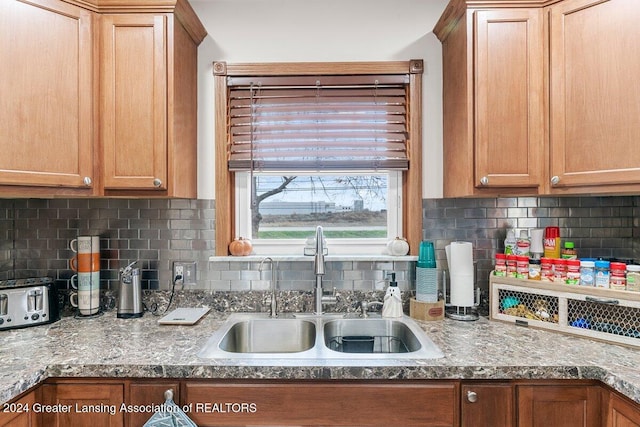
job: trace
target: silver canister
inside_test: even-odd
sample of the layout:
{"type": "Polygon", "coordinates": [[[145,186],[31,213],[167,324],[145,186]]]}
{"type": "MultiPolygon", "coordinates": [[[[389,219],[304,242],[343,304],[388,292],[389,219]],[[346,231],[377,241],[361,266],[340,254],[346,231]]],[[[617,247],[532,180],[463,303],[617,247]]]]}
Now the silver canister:
{"type": "Polygon", "coordinates": [[[125,268],[121,270],[120,282],[118,298],[117,315],[118,318],[137,318],[143,316],[144,310],[142,299],[141,276],[140,269],[132,267],[138,261],[134,261],[125,268]]]}

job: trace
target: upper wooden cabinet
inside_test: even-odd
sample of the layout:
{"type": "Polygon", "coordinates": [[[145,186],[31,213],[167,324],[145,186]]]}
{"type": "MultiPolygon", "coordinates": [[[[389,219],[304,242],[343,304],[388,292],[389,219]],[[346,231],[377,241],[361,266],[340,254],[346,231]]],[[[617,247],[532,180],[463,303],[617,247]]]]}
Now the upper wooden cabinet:
{"type": "Polygon", "coordinates": [[[552,191],[573,192],[576,187],[588,187],[588,191],[597,191],[599,185],[640,184],[640,150],[636,149],[640,140],[640,85],[637,80],[640,73],[640,3],[636,0],[566,0],[549,7],[550,49],[550,174],[553,180],[552,191]]]}
{"type": "Polygon", "coordinates": [[[69,190],[88,195],[93,194],[96,175],[94,158],[96,135],[95,119],[97,110],[95,102],[94,36],[95,18],[92,12],[58,0],[36,0],[25,2],[14,0],[2,0],[0,4],[0,59],[2,70],[0,85],[0,183],[12,186],[32,186],[35,192],[47,192],[46,187],[69,190]]]}
{"type": "Polygon", "coordinates": [[[8,155],[0,157],[0,195],[20,196],[37,194],[47,196],[63,195],[152,196],[196,198],[197,194],[197,47],[207,33],[186,0],[163,1],[135,0],[115,3],[107,0],[66,1],[54,0],[37,0],[27,3],[20,0],[1,1],[0,59],[8,66],[9,78],[0,81],[2,92],[11,94],[0,101],[11,113],[0,117],[0,150],[8,155]]]}
{"type": "Polygon", "coordinates": [[[101,133],[104,152],[104,187],[106,195],[117,194],[123,190],[150,190],[150,194],[159,193],[174,197],[196,198],[197,188],[196,176],[197,164],[197,46],[201,40],[195,40],[173,14],[110,14],[102,16],[101,32],[101,133]]]}
{"type": "Polygon", "coordinates": [[[628,192],[640,189],[640,153],[630,149],[640,136],[640,122],[636,119],[640,113],[640,86],[634,83],[633,76],[640,72],[640,58],[629,53],[640,50],[640,32],[635,24],[640,15],[640,3],[629,0],[496,0],[490,1],[452,0],[433,31],[443,43],[444,197],[602,193],[628,192]]]}

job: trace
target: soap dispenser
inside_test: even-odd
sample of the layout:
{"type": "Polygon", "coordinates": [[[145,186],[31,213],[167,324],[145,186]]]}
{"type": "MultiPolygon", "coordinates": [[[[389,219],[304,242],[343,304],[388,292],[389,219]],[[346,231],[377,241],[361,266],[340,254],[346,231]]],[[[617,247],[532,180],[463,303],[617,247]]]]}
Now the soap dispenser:
{"type": "Polygon", "coordinates": [[[401,292],[397,284],[395,277],[395,273],[390,273],[390,278],[389,285],[386,291],[384,298],[382,312],[382,317],[387,318],[397,318],[403,316],[403,309],[402,305],[401,292]]]}

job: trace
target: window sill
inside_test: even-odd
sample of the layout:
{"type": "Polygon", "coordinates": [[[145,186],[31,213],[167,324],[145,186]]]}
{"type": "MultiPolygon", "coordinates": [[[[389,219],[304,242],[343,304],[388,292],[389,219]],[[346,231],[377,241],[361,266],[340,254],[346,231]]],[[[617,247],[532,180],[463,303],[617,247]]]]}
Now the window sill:
{"type": "MultiPolygon", "coordinates": [[[[275,255],[271,256],[265,255],[249,255],[247,256],[211,256],[209,259],[210,262],[259,262],[268,257],[275,261],[283,261],[290,262],[301,261],[314,262],[314,256],[294,255],[275,255]]],[[[405,256],[375,255],[325,255],[325,262],[338,261],[376,262],[409,261],[417,261],[418,257],[409,255],[405,256]]]]}

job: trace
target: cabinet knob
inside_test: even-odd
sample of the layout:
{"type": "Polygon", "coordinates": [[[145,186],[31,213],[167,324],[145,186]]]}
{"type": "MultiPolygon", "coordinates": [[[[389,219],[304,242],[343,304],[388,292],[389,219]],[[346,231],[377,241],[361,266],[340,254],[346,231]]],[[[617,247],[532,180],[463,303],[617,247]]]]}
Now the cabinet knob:
{"type": "Polygon", "coordinates": [[[550,181],[552,185],[557,185],[559,183],[560,179],[558,176],[553,176],[550,181]]]}
{"type": "Polygon", "coordinates": [[[483,176],[480,180],[481,185],[485,186],[489,184],[489,178],[487,176],[483,176]]]}
{"type": "Polygon", "coordinates": [[[155,178],[153,181],[153,185],[156,187],[160,187],[162,184],[162,180],[158,178],[155,178]]]}
{"type": "Polygon", "coordinates": [[[83,184],[86,186],[91,186],[92,182],[92,180],[89,176],[83,178],[83,184]]]}
{"type": "Polygon", "coordinates": [[[473,391],[467,391],[467,398],[468,402],[473,403],[477,402],[478,398],[477,393],[473,391]]]}

